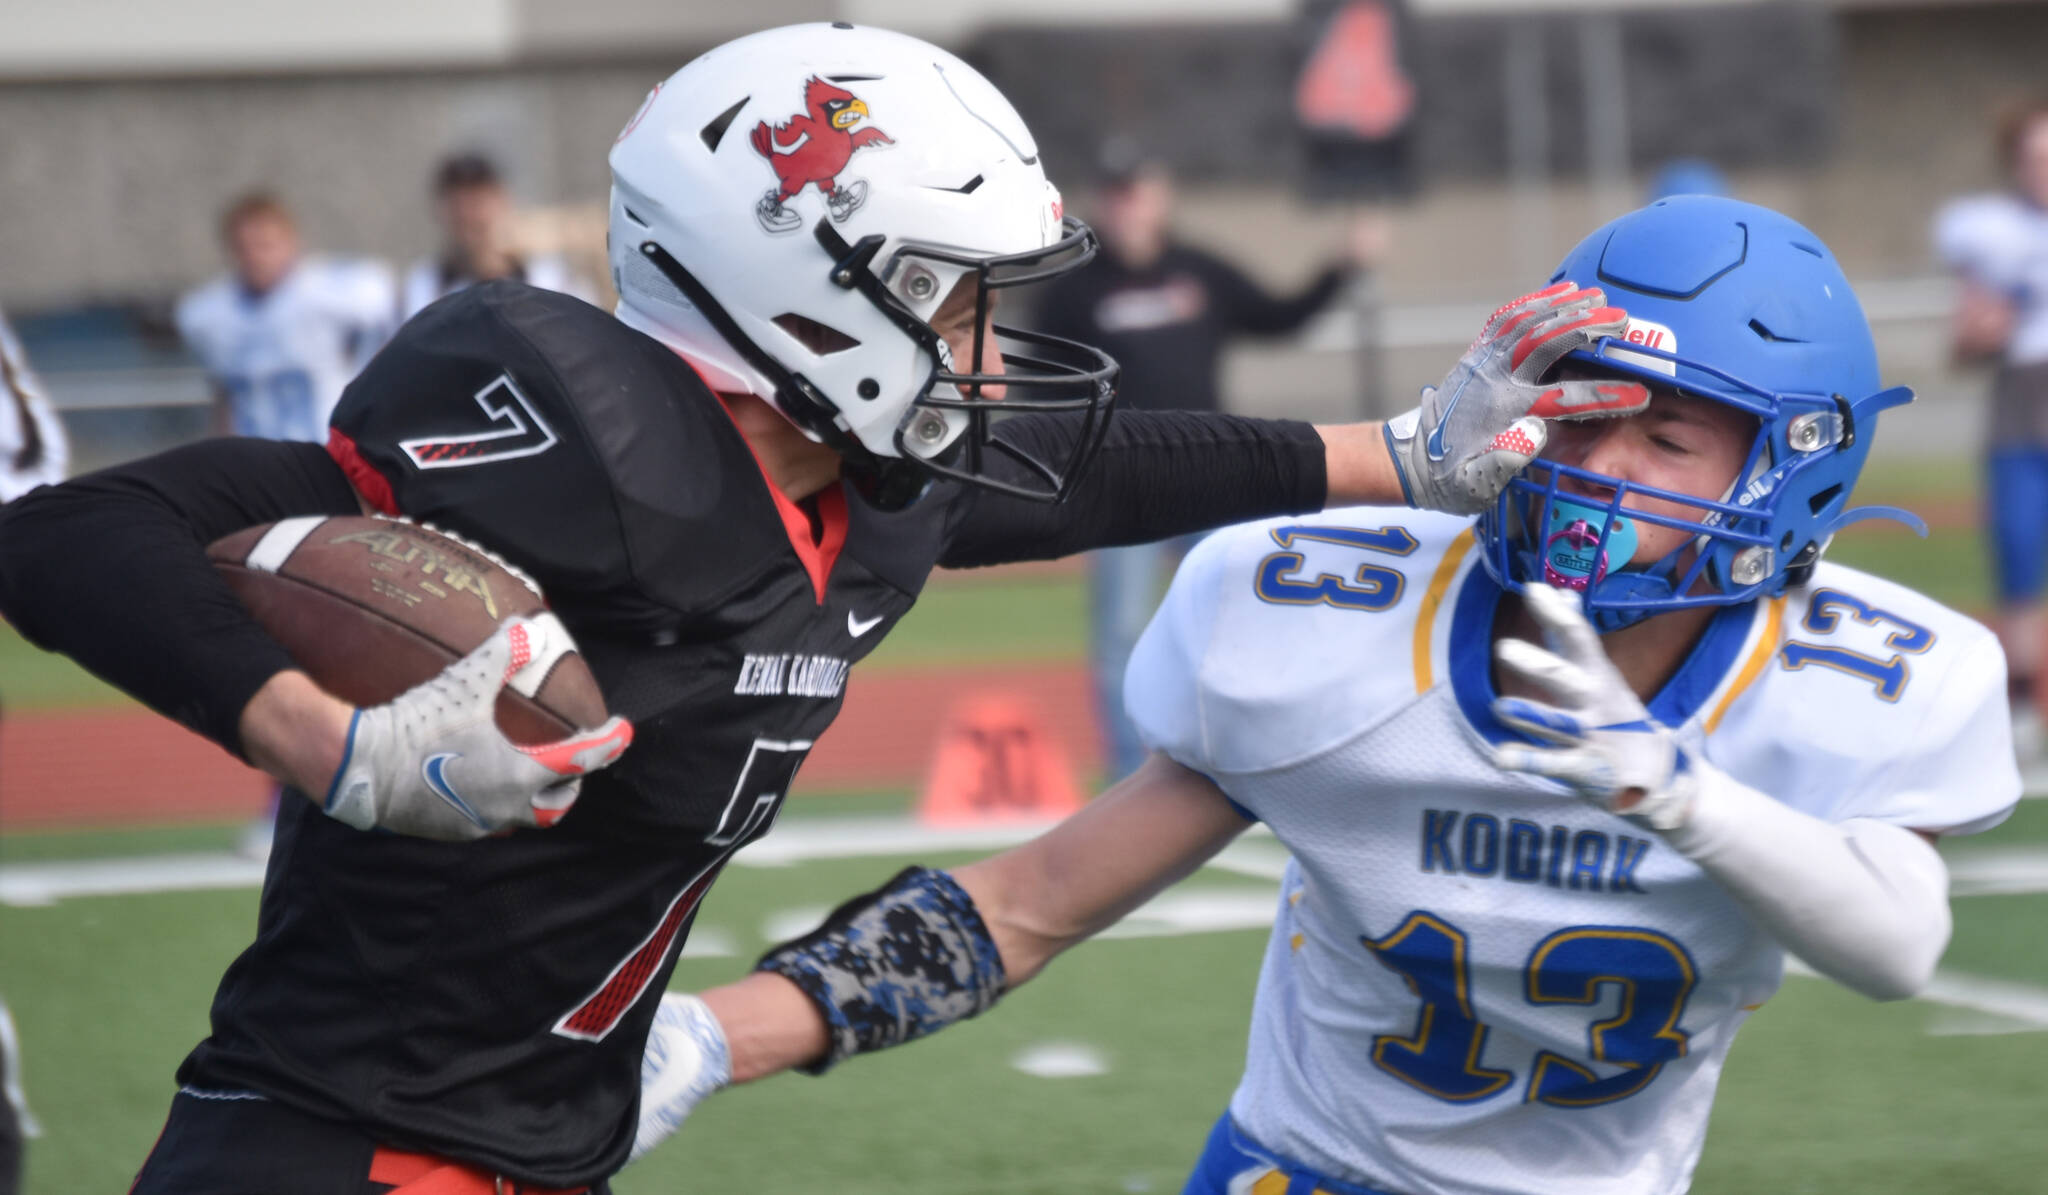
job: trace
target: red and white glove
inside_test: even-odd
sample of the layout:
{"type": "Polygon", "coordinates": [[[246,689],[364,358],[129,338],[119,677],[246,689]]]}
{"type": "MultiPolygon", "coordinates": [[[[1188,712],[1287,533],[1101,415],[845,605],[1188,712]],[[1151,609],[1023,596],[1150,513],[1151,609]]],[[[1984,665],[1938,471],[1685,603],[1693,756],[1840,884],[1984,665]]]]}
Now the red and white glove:
{"type": "Polygon", "coordinates": [[[443,840],[472,840],[511,828],[552,826],[576,801],[582,775],[613,763],[633,739],[630,723],[615,715],[601,726],[550,744],[523,747],[507,739],[493,718],[497,696],[507,684],[536,686],[560,656],[575,647],[566,629],[552,614],[510,619],[471,654],[450,664],[442,673],[383,705],[357,711],[352,719],[343,761],[330,786],[322,808],[332,817],[360,830],[377,828],[401,834],[443,840]]]}
{"type": "Polygon", "coordinates": [[[1389,451],[1409,505],[1456,514],[1476,514],[1488,507],[1508,481],[1540,453],[1547,439],[1546,419],[1581,420],[1629,415],[1647,408],[1649,389],[1638,382],[1587,380],[1541,383],[1543,376],[1567,353],[1624,333],[1628,317],[1622,309],[1607,306],[1601,289],[1578,290],[1575,283],[1563,282],[1513,301],[1498,309],[1440,386],[1424,388],[1421,406],[1385,424],[1389,451]]]}

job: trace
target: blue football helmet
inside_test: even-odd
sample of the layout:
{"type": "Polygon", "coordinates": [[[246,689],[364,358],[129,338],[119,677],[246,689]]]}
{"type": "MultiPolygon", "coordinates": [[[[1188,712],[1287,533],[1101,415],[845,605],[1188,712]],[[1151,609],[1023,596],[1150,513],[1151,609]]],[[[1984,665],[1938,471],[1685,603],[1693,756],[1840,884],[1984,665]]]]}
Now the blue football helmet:
{"type": "Polygon", "coordinates": [[[1896,508],[1847,505],[1882,411],[1912,401],[1907,387],[1880,388],[1873,338],[1862,309],[1830,251],[1811,232],[1778,212],[1727,198],[1692,195],[1664,199],[1603,226],[1574,248],[1551,279],[1600,288],[1631,316],[1625,338],[1605,338],[1565,359],[1607,374],[1626,376],[1732,407],[1755,417],[1758,431],[1730,490],[1715,500],[1667,491],[1540,459],[1509,484],[1477,524],[1483,565],[1496,582],[1515,593],[1534,581],[1582,591],[1588,617],[1604,631],[1668,609],[1741,603],[1804,583],[1837,530],[1872,516],[1898,519],[1926,534],[1918,518],[1896,508]],[[1632,564],[1639,522],[1693,532],[1687,542],[1655,563],[1632,564]],[[1636,494],[1667,500],[1686,512],[1680,517],[1630,508],[1636,494]],[[1568,478],[1590,483],[1605,499],[1559,488],[1568,478]]]}

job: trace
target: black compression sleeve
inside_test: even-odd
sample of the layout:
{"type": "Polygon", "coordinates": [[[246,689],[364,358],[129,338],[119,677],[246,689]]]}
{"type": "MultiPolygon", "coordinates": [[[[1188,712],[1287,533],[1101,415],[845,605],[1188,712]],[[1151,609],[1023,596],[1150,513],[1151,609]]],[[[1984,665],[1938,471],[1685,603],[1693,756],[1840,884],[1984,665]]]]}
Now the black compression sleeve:
{"type": "Polygon", "coordinates": [[[37,490],[0,510],[0,613],[36,645],[66,654],[103,679],[239,755],[238,717],[251,696],[275,673],[293,666],[283,649],[248,614],[204,555],[205,544],[232,531],[298,514],[358,514],[356,498],[341,470],[317,444],[217,438],[37,490]]]}
{"type": "MultiPolygon", "coordinates": [[[[1321,510],[1327,498],[1325,447],[1318,433],[1306,423],[1183,411],[1126,411],[1117,413],[1092,467],[1064,504],[1037,503],[988,491],[973,491],[960,502],[940,564],[950,567],[968,567],[1034,559],[1049,559],[1092,548],[1149,542],[1267,516],[1321,510]]],[[[1080,422],[1067,416],[1032,415],[1006,420],[998,433],[1043,459],[1060,459],[1080,422]]]]}

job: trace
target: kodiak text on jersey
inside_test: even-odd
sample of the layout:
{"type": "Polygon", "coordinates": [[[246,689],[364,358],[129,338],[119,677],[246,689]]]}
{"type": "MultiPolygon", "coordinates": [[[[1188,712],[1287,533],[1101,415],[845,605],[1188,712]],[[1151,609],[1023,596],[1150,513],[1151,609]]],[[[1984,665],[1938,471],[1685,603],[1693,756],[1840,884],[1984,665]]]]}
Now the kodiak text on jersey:
{"type": "Polygon", "coordinates": [[[1425,810],[1421,830],[1421,871],[1498,878],[1521,883],[1544,883],[1553,888],[1647,894],[1637,882],[1635,874],[1653,846],[1649,839],[1556,825],[1546,829],[1532,821],[1510,817],[1504,827],[1500,818],[1488,813],[1463,814],[1454,810],[1425,810]]]}

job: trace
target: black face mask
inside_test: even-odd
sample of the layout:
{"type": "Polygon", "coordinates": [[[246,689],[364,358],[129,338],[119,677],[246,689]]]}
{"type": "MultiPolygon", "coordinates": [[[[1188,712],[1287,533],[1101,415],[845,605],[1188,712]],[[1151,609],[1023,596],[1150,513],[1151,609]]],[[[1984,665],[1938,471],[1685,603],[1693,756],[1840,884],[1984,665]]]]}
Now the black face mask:
{"type": "Polygon", "coordinates": [[[976,297],[974,342],[965,372],[955,367],[943,338],[890,291],[872,264],[885,239],[874,234],[849,245],[826,219],[816,223],[815,238],[826,253],[832,284],[860,292],[937,363],[894,432],[895,457],[874,453],[837,423],[838,405],[752,342],[692,275],[655,242],[642,243],[640,252],[680,290],[751,365],[776,385],[775,403],[791,420],[845,457],[847,478],[867,503],[886,512],[909,506],[939,477],[1025,499],[1048,502],[1063,501],[1086,470],[1102,440],[1114,407],[1118,365],[1103,352],[1076,342],[1001,325],[994,327],[998,344],[986,344],[988,307],[993,291],[1046,281],[1087,265],[1098,249],[1094,233],[1077,219],[1063,219],[1061,239],[1042,249],[998,257],[974,257],[928,247],[905,247],[886,266],[896,270],[919,258],[972,271],[976,297]],[[1078,418],[1078,433],[1056,459],[1042,459],[996,433],[1002,419],[1029,412],[1066,414],[1078,418]],[[920,453],[919,442],[943,440],[950,426],[946,412],[964,412],[969,425],[940,452],[920,453]],[[984,373],[982,365],[991,349],[1000,354],[1002,374],[984,373]],[[982,396],[983,386],[1006,387],[1002,400],[982,396]]]}

